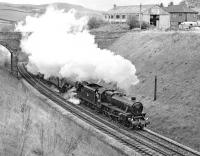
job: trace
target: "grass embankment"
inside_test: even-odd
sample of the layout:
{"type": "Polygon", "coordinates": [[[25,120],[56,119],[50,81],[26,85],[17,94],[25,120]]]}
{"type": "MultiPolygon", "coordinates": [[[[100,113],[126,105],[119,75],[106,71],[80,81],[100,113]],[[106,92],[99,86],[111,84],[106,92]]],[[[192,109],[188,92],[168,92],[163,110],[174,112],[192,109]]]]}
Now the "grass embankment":
{"type": "Polygon", "coordinates": [[[0,155],[3,156],[21,156],[25,155],[36,156],[78,156],[82,156],[97,155],[95,156],[113,155],[118,156],[123,154],[105,143],[101,141],[94,134],[78,125],[76,122],[60,112],[54,108],[50,107],[48,100],[42,96],[38,94],[34,93],[28,88],[20,81],[10,75],[5,69],[1,67],[0,70],[0,155]]]}
{"type": "Polygon", "coordinates": [[[142,97],[140,98],[144,103],[145,107],[151,122],[150,128],[156,131],[180,142],[186,145],[188,145],[200,151],[200,43],[200,34],[191,32],[154,32],[149,31],[145,32],[137,33],[132,32],[128,33],[117,40],[110,48],[112,50],[130,60],[136,65],[137,73],[140,83],[131,89],[132,94],[142,97]],[[156,74],[158,78],[158,100],[153,103],[154,77],[156,74]]]}
{"type": "Polygon", "coordinates": [[[109,47],[110,45],[114,43],[117,39],[125,34],[129,31],[128,26],[125,24],[116,24],[114,25],[108,24],[105,25],[100,27],[96,29],[93,29],[89,32],[94,35],[95,35],[95,40],[97,44],[98,42],[98,47],[102,49],[109,47]]]}

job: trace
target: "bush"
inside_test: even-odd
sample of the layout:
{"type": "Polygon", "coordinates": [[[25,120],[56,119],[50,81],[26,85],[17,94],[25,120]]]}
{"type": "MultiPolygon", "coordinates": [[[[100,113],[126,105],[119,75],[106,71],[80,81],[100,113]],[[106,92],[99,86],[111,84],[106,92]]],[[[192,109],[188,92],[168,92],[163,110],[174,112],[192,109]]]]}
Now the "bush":
{"type": "Polygon", "coordinates": [[[127,23],[130,29],[137,28],[139,28],[140,27],[139,22],[136,16],[129,16],[127,20],[127,23]]]}
{"type": "Polygon", "coordinates": [[[150,26],[148,22],[142,21],[141,25],[141,29],[148,29],[150,26]]]}
{"type": "MultiPolygon", "coordinates": [[[[127,23],[130,29],[137,28],[139,28],[140,26],[140,24],[138,18],[135,16],[129,16],[128,21],[127,19],[127,23]]],[[[141,21],[141,25],[141,29],[146,29],[150,27],[149,23],[144,21],[141,21]]]]}
{"type": "Polygon", "coordinates": [[[91,17],[88,22],[87,24],[89,29],[93,29],[98,28],[106,23],[102,20],[102,19],[94,17],[91,17]]]}

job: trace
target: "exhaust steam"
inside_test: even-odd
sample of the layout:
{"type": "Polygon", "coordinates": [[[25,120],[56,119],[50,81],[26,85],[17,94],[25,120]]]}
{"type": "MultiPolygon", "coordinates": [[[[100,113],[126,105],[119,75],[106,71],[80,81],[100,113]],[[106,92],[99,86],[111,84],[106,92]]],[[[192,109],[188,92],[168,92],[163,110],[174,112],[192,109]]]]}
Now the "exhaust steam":
{"type": "Polygon", "coordinates": [[[46,78],[52,76],[56,76],[69,78],[73,78],[74,80],[81,81],[85,80],[87,81],[91,79],[96,80],[102,80],[108,83],[112,82],[117,83],[118,87],[127,90],[130,86],[140,82],[135,74],[136,70],[134,65],[128,60],[119,55],[116,55],[112,52],[108,50],[102,50],[98,48],[93,35],[91,35],[87,29],[87,23],[88,19],[87,17],[77,18],[75,17],[76,11],[73,9],[68,12],[64,12],[64,10],[57,10],[53,7],[49,7],[46,12],[42,15],[33,17],[29,16],[26,18],[25,22],[21,22],[16,25],[16,31],[27,32],[32,32],[28,35],[25,34],[21,42],[21,47],[23,51],[29,54],[29,62],[27,66],[28,70],[36,74],[39,72],[44,74],[46,78]]]}

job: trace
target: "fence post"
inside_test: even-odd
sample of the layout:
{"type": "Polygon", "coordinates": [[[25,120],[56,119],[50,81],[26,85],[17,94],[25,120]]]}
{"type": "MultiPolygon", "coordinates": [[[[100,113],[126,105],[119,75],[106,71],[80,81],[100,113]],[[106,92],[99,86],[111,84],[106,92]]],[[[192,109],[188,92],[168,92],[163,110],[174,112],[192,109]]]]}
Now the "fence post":
{"type": "Polygon", "coordinates": [[[156,101],[157,97],[157,76],[155,76],[154,89],[154,101],[156,101]]]}
{"type": "Polygon", "coordinates": [[[13,52],[11,52],[11,73],[13,73],[13,52]]]}

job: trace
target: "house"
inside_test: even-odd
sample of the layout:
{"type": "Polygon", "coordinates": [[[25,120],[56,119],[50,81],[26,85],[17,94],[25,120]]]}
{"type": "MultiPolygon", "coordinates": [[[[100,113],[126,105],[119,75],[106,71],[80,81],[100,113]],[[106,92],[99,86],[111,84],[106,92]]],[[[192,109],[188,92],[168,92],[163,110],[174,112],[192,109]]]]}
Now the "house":
{"type": "Polygon", "coordinates": [[[118,6],[114,5],[114,7],[110,10],[104,14],[105,20],[110,23],[125,23],[129,17],[130,16],[135,16],[137,17],[139,21],[144,21],[160,29],[166,29],[168,28],[177,29],[182,22],[196,22],[198,17],[198,12],[190,8],[185,5],[170,5],[167,7],[162,7],[158,5],[142,5],[122,6],[118,6]]]}
{"type": "Polygon", "coordinates": [[[136,16],[140,21],[144,21],[160,29],[165,29],[170,27],[170,14],[167,12],[161,7],[157,5],[141,5],[123,6],[118,6],[114,5],[114,7],[110,10],[104,14],[105,18],[106,21],[110,23],[125,23],[129,17],[130,16],[136,16]]]}
{"type": "Polygon", "coordinates": [[[191,9],[199,13],[197,15],[197,19],[199,22],[200,18],[200,8],[198,7],[190,7],[191,9]]]}
{"type": "Polygon", "coordinates": [[[169,5],[169,6],[164,8],[164,10],[168,12],[170,15],[170,28],[176,28],[174,29],[178,28],[179,25],[183,22],[196,22],[197,20],[197,18],[198,12],[190,8],[185,5],[169,5]]]}

